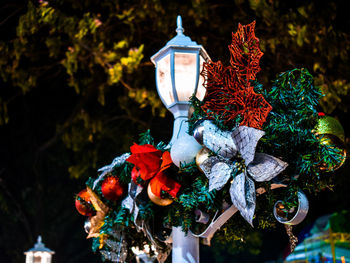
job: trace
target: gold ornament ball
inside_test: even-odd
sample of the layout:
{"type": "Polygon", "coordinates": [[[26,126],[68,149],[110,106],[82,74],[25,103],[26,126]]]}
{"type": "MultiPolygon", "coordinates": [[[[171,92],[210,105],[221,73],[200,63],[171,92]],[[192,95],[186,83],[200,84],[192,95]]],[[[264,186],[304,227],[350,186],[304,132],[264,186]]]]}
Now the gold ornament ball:
{"type": "Polygon", "coordinates": [[[204,147],[197,153],[196,158],[196,164],[198,168],[201,172],[203,172],[201,168],[200,167],[201,164],[209,158],[210,154],[211,151],[208,148],[204,147]]]}
{"type": "Polygon", "coordinates": [[[320,136],[320,143],[326,145],[326,146],[339,149],[340,151],[339,156],[340,154],[340,160],[336,163],[331,164],[323,163],[320,164],[320,169],[321,171],[330,172],[334,171],[342,166],[346,160],[347,152],[344,144],[342,140],[338,137],[334,135],[329,134],[325,134],[320,136]]]}
{"type": "Polygon", "coordinates": [[[147,192],[149,197],[151,201],[157,205],[162,206],[166,206],[170,205],[173,201],[172,199],[165,198],[163,199],[153,194],[153,192],[152,192],[150,184],[148,184],[147,192]]]}
{"type": "Polygon", "coordinates": [[[329,134],[333,135],[337,137],[343,142],[345,141],[345,135],[344,130],[342,126],[338,120],[330,116],[324,116],[319,118],[316,128],[316,134],[319,135],[329,134]]]}

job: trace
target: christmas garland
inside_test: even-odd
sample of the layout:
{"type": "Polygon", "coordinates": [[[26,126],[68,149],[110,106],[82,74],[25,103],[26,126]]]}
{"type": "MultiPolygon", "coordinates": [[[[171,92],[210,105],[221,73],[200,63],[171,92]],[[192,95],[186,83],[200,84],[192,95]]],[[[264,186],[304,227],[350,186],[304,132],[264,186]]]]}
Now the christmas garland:
{"type": "MultiPolygon", "coordinates": [[[[208,245],[217,228],[227,221],[224,227],[225,231],[217,234],[225,239],[243,239],[250,227],[264,228],[273,225],[276,220],[287,225],[297,224],[305,217],[308,206],[304,192],[315,193],[332,186],[330,172],[340,167],[345,161],[344,133],[340,124],[333,118],[318,113],[317,106],[322,94],[318,87],[313,85],[313,78],[306,69],[294,69],[280,74],[270,89],[266,89],[256,81],[256,74],[260,71],[259,60],[263,54],[259,48],[259,41],[254,34],[254,22],[246,26],[239,25],[238,30],[232,37],[232,42],[229,46],[230,56],[230,65],[226,66],[219,62],[207,61],[201,74],[205,77],[206,96],[201,102],[194,95],[191,99],[193,112],[189,122],[189,135],[178,139],[172,146],[161,143],[156,144],[149,131],[141,135],[139,141],[130,147],[130,152],[117,157],[111,164],[100,169],[98,177],[89,179],[84,190],[77,195],[75,204],[79,213],[88,217],[85,226],[89,238],[93,239],[93,251],[100,251],[104,258],[113,262],[124,262],[141,253],[157,258],[159,262],[164,262],[171,250],[171,228],[179,226],[186,232],[190,231],[203,239],[208,245]],[[235,220],[227,220],[238,210],[244,220],[239,220],[239,214],[234,215],[235,220]]],[[[287,229],[294,243],[292,233],[287,229]]]]}

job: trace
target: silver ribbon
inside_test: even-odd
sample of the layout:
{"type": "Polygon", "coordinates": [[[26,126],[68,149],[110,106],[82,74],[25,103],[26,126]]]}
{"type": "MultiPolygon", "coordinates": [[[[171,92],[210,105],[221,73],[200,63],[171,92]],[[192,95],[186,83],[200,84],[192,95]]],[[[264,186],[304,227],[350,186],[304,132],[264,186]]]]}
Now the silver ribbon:
{"type": "Polygon", "coordinates": [[[204,224],[207,224],[209,220],[209,216],[208,214],[204,212],[199,209],[196,209],[195,212],[196,218],[196,222],[204,224]]]}
{"type": "Polygon", "coordinates": [[[298,206],[296,214],[289,220],[279,216],[277,213],[277,205],[283,201],[277,201],[275,204],[273,212],[275,217],[278,222],[288,225],[294,225],[298,224],[304,220],[308,212],[309,208],[309,203],[307,198],[305,194],[300,190],[298,192],[298,206]]]}
{"type": "Polygon", "coordinates": [[[241,155],[242,157],[245,161],[245,165],[247,166],[254,160],[256,148],[257,144],[260,139],[265,133],[264,131],[249,127],[245,126],[240,126],[234,130],[231,135],[234,143],[237,145],[238,151],[241,155]]]}
{"type": "Polygon", "coordinates": [[[263,153],[256,153],[253,162],[252,162],[248,165],[247,170],[249,174],[254,180],[258,182],[269,181],[275,177],[283,171],[289,165],[286,163],[279,159],[267,154],[263,153]]]}
{"type": "Polygon", "coordinates": [[[129,210],[130,214],[133,214],[134,221],[137,231],[141,231],[141,227],[137,218],[139,211],[136,200],[137,196],[142,192],[143,188],[143,187],[140,186],[131,181],[128,186],[128,195],[122,202],[121,206],[129,210]]]}
{"type": "Polygon", "coordinates": [[[122,234],[119,241],[115,241],[110,239],[108,239],[103,243],[110,249],[109,251],[105,250],[100,250],[100,252],[103,256],[106,259],[112,262],[125,262],[126,259],[128,254],[127,243],[124,238],[122,234]]]}
{"type": "Polygon", "coordinates": [[[98,178],[94,181],[92,190],[93,189],[94,190],[99,182],[104,179],[105,175],[112,171],[113,168],[118,167],[119,167],[124,164],[126,160],[130,155],[130,153],[125,153],[122,155],[117,157],[113,160],[111,164],[105,166],[99,169],[98,168],[98,172],[102,172],[98,178]]]}
{"type": "Polygon", "coordinates": [[[216,190],[221,190],[227,182],[231,176],[232,170],[233,170],[233,166],[228,164],[224,162],[217,162],[212,168],[210,173],[207,176],[209,180],[209,191],[216,190]]]}
{"type": "Polygon", "coordinates": [[[126,159],[130,157],[131,154],[129,153],[125,153],[120,156],[116,157],[112,162],[112,163],[103,167],[99,169],[98,168],[98,172],[103,172],[107,170],[109,171],[113,169],[114,167],[118,167],[125,163],[126,159]]]}
{"type": "Polygon", "coordinates": [[[243,218],[252,226],[253,226],[252,222],[254,215],[256,203],[256,199],[255,186],[254,181],[249,178],[245,173],[239,173],[234,179],[232,183],[230,188],[230,192],[231,200],[233,204],[240,212],[243,218]]]}
{"type": "Polygon", "coordinates": [[[218,213],[218,210],[216,213],[212,221],[205,231],[198,235],[196,235],[192,233],[195,237],[199,237],[204,239],[203,241],[206,245],[210,246],[211,240],[216,231],[220,229],[232,215],[236,213],[239,210],[233,205],[232,205],[226,209],[222,214],[217,217],[218,213]]]}
{"type": "Polygon", "coordinates": [[[217,127],[210,121],[209,120],[205,120],[201,125],[202,125],[204,129],[203,134],[203,144],[209,149],[216,154],[224,158],[230,159],[231,158],[236,155],[237,151],[237,148],[231,136],[231,132],[229,131],[223,131],[221,130],[217,127]]]}

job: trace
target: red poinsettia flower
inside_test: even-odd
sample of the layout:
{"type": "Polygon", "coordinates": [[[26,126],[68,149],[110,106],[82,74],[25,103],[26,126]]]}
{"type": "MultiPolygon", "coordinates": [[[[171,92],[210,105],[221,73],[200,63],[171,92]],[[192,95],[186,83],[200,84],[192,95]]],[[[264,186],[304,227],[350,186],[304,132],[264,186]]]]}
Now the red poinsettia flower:
{"type": "Polygon", "coordinates": [[[130,147],[131,152],[131,156],[126,160],[134,165],[139,173],[141,178],[146,181],[155,176],[159,172],[161,165],[161,158],[163,153],[152,145],[149,144],[141,145],[134,143],[134,145],[130,147]]]}
{"type": "Polygon", "coordinates": [[[168,193],[173,197],[175,198],[181,186],[180,184],[165,175],[164,173],[160,172],[155,177],[150,180],[150,184],[151,190],[153,194],[159,197],[161,197],[161,191],[164,191],[168,193]]]}
{"type": "Polygon", "coordinates": [[[175,197],[181,185],[169,178],[162,172],[170,167],[173,163],[171,159],[170,153],[168,151],[162,152],[152,145],[149,144],[141,145],[134,143],[134,145],[130,147],[131,152],[131,156],[126,160],[135,165],[132,171],[132,180],[138,185],[137,178],[140,177],[145,181],[151,179],[153,179],[150,182],[152,191],[156,196],[161,197],[161,190],[168,192],[171,196],[175,197]]]}

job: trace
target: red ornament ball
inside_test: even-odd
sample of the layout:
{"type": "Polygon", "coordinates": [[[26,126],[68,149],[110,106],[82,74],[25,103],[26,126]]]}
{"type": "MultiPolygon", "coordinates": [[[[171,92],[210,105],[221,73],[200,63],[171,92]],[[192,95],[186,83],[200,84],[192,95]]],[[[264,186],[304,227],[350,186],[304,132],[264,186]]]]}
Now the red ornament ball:
{"type": "Polygon", "coordinates": [[[81,215],[88,216],[92,216],[96,213],[95,212],[91,203],[90,196],[86,189],[84,189],[77,194],[75,201],[75,206],[77,210],[81,215]]]}
{"type": "Polygon", "coordinates": [[[123,186],[120,182],[118,178],[114,176],[110,176],[103,180],[101,188],[102,192],[102,193],[105,198],[112,201],[115,201],[119,199],[123,196],[124,192],[124,188],[123,186]]]}

